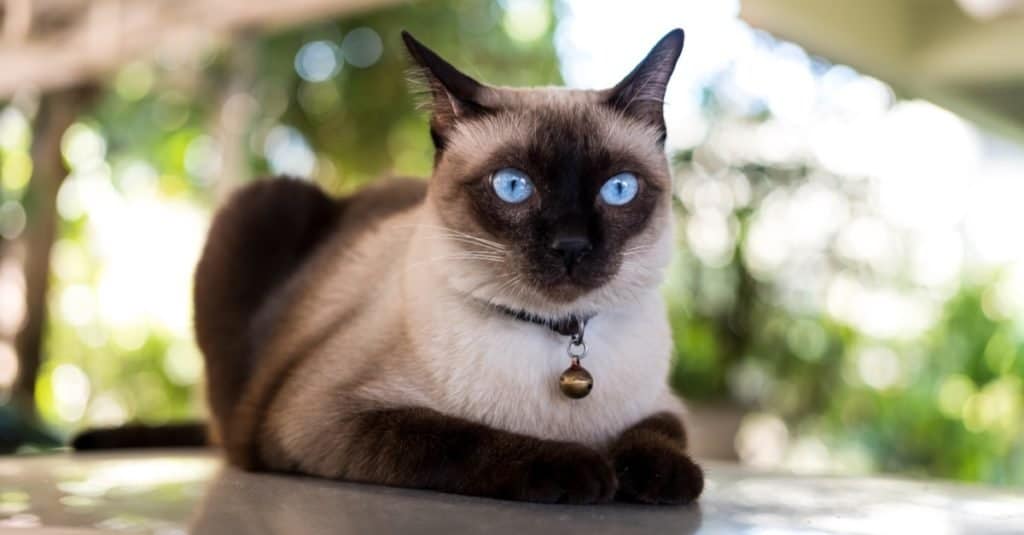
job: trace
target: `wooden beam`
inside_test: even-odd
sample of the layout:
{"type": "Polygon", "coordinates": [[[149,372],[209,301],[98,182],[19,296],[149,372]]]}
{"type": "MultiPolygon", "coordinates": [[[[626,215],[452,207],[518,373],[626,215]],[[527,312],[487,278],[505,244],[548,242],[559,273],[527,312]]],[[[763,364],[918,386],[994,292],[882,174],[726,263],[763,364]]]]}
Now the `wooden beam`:
{"type": "Polygon", "coordinates": [[[741,4],[740,17],[754,27],[767,31],[780,38],[799,44],[810,53],[827,58],[833,62],[849,65],[867,74],[886,80],[898,75],[912,52],[915,37],[911,30],[913,13],[906,2],[895,0],[743,0],[741,4]]]}
{"type": "MultiPolygon", "coordinates": [[[[192,0],[94,0],[86,4],[69,0],[39,2],[34,8],[74,8],[76,15],[74,22],[65,28],[43,33],[34,39],[35,28],[24,31],[24,22],[7,22],[12,15],[24,19],[23,11],[11,11],[21,5],[18,0],[6,0],[2,28],[13,37],[3,40],[0,55],[0,98],[7,98],[20,90],[49,91],[104,77],[130,61],[165,53],[180,57],[193,55],[212,43],[224,40],[240,32],[277,30],[309,22],[396,4],[407,0],[192,0]]],[[[33,12],[34,19],[40,19],[40,13],[33,12]]]]}
{"type": "Polygon", "coordinates": [[[920,75],[936,83],[991,83],[1024,82],[1024,17],[1017,16],[982,23],[964,18],[961,24],[943,29],[935,28],[930,29],[931,34],[926,45],[914,53],[913,62],[920,75]]]}

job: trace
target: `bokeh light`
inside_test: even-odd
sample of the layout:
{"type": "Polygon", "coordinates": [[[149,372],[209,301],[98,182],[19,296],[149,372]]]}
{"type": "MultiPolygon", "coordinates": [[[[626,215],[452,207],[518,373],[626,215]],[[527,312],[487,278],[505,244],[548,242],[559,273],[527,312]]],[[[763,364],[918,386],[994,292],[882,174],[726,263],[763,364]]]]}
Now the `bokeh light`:
{"type": "Polygon", "coordinates": [[[297,53],[295,59],[295,70],[302,79],[312,82],[321,82],[329,79],[339,72],[342,64],[339,60],[339,52],[337,46],[330,42],[321,40],[305,44],[297,53]]]}
{"type": "Polygon", "coordinates": [[[383,51],[383,43],[379,34],[371,28],[363,27],[354,29],[344,36],[340,49],[346,63],[359,68],[366,68],[371,66],[379,60],[383,51]]]}
{"type": "Polygon", "coordinates": [[[117,75],[114,81],[114,88],[120,97],[128,101],[136,101],[146,96],[152,90],[155,80],[155,75],[153,67],[149,64],[144,62],[134,62],[123,67],[117,75]]]}
{"type": "Polygon", "coordinates": [[[10,200],[0,204],[0,237],[9,240],[14,240],[20,236],[25,227],[27,218],[24,208],[19,201],[10,200]]]}
{"type": "Polygon", "coordinates": [[[550,17],[547,5],[543,0],[504,0],[505,14],[503,24],[504,29],[515,41],[528,42],[536,40],[545,34],[550,23],[550,17]]]}
{"type": "Polygon", "coordinates": [[[273,128],[267,133],[264,143],[264,154],[270,166],[272,172],[276,175],[285,175],[297,177],[310,177],[315,167],[315,155],[302,133],[293,127],[278,125],[273,128]]]}
{"type": "Polygon", "coordinates": [[[75,422],[81,418],[87,406],[91,387],[89,379],[79,366],[72,364],[60,364],[53,370],[52,377],[55,407],[57,416],[67,422],[75,422]]]}

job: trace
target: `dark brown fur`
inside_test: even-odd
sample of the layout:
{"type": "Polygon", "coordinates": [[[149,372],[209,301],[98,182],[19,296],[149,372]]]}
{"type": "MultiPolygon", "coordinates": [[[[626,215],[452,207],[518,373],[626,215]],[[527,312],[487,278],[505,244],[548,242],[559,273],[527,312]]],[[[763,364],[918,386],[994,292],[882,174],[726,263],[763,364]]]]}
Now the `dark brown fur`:
{"type": "Polygon", "coordinates": [[[656,504],[679,504],[691,502],[701,494],[704,482],[703,471],[685,452],[687,439],[682,424],[674,415],[662,413],[650,417],[625,431],[610,450],[619,482],[617,497],[622,500],[656,504]]]}
{"type": "Polygon", "coordinates": [[[230,422],[231,428],[247,430],[225,437],[220,425],[214,431],[232,460],[242,466],[258,468],[250,440],[240,438],[258,436],[258,426],[263,411],[303,352],[274,357],[270,362],[260,362],[260,342],[279,319],[278,312],[297,297],[290,292],[277,292],[290,274],[294,273],[322,242],[326,235],[344,232],[350,241],[373,227],[375,221],[418,204],[424,197],[425,185],[422,181],[398,180],[383,182],[345,199],[332,199],[314,185],[291,179],[277,179],[254,183],[234,194],[214,219],[195,277],[195,319],[197,340],[206,360],[208,400],[216,423],[230,422]],[[253,377],[268,378],[269,384],[253,386],[250,382],[253,377]],[[262,373],[255,373],[257,366],[263,367],[262,373]],[[239,418],[250,413],[252,418],[239,418]]]}
{"type": "Polygon", "coordinates": [[[601,503],[614,497],[626,501],[655,504],[681,504],[693,502],[703,489],[703,472],[685,453],[686,439],[682,424],[675,416],[665,413],[653,415],[625,431],[606,454],[578,444],[544,440],[498,430],[424,409],[409,408],[365,412],[339,426],[355,437],[344,450],[334,452],[345,478],[349,480],[516,500],[549,503],[601,503]]]}
{"type": "Polygon", "coordinates": [[[551,503],[591,503],[608,501],[615,495],[616,483],[612,466],[602,453],[578,444],[543,440],[498,430],[424,409],[394,409],[362,413],[351,423],[354,439],[344,452],[346,478],[351,480],[507,499],[551,503]]]}
{"type": "Polygon", "coordinates": [[[154,426],[136,424],[112,428],[92,429],[77,435],[72,442],[72,447],[77,450],[98,450],[114,448],[156,448],[199,447],[207,444],[208,440],[206,426],[200,423],[182,423],[154,426]]]}
{"type": "Polygon", "coordinates": [[[194,296],[197,343],[207,359],[207,396],[215,421],[224,421],[230,418],[252,369],[257,366],[250,328],[253,315],[321,240],[334,226],[342,207],[313,185],[295,180],[260,181],[236,193],[220,210],[211,227],[195,277],[194,296]]]}

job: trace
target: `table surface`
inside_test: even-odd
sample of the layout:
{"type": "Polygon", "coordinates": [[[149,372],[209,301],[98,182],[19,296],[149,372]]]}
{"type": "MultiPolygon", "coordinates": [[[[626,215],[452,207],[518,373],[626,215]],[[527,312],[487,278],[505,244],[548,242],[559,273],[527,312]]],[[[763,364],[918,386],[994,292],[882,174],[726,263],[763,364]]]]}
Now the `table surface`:
{"type": "Polygon", "coordinates": [[[50,534],[151,533],[159,535],[202,534],[408,534],[485,533],[489,535],[547,533],[594,535],[605,533],[760,533],[922,533],[927,535],[1001,533],[1024,533],[1024,492],[932,482],[874,478],[811,477],[764,473],[729,464],[707,463],[708,485],[699,505],[684,507],[653,507],[629,505],[557,506],[505,502],[436,493],[286,476],[244,473],[224,466],[214,452],[198,450],[102,454],[71,454],[0,458],[0,533],[50,534]]]}

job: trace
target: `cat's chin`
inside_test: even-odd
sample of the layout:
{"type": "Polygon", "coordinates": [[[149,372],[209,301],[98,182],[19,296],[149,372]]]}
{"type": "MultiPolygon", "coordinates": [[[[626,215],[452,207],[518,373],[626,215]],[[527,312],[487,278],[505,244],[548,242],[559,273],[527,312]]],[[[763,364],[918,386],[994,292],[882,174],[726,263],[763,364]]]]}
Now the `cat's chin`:
{"type": "Polygon", "coordinates": [[[567,276],[563,276],[553,280],[542,280],[531,285],[537,297],[535,300],[549,306],[572,305],[585,299],[589,294],[600,291],[610,281],[602,281],[601,283],[583,282],[576,281],[567,276]]]}

